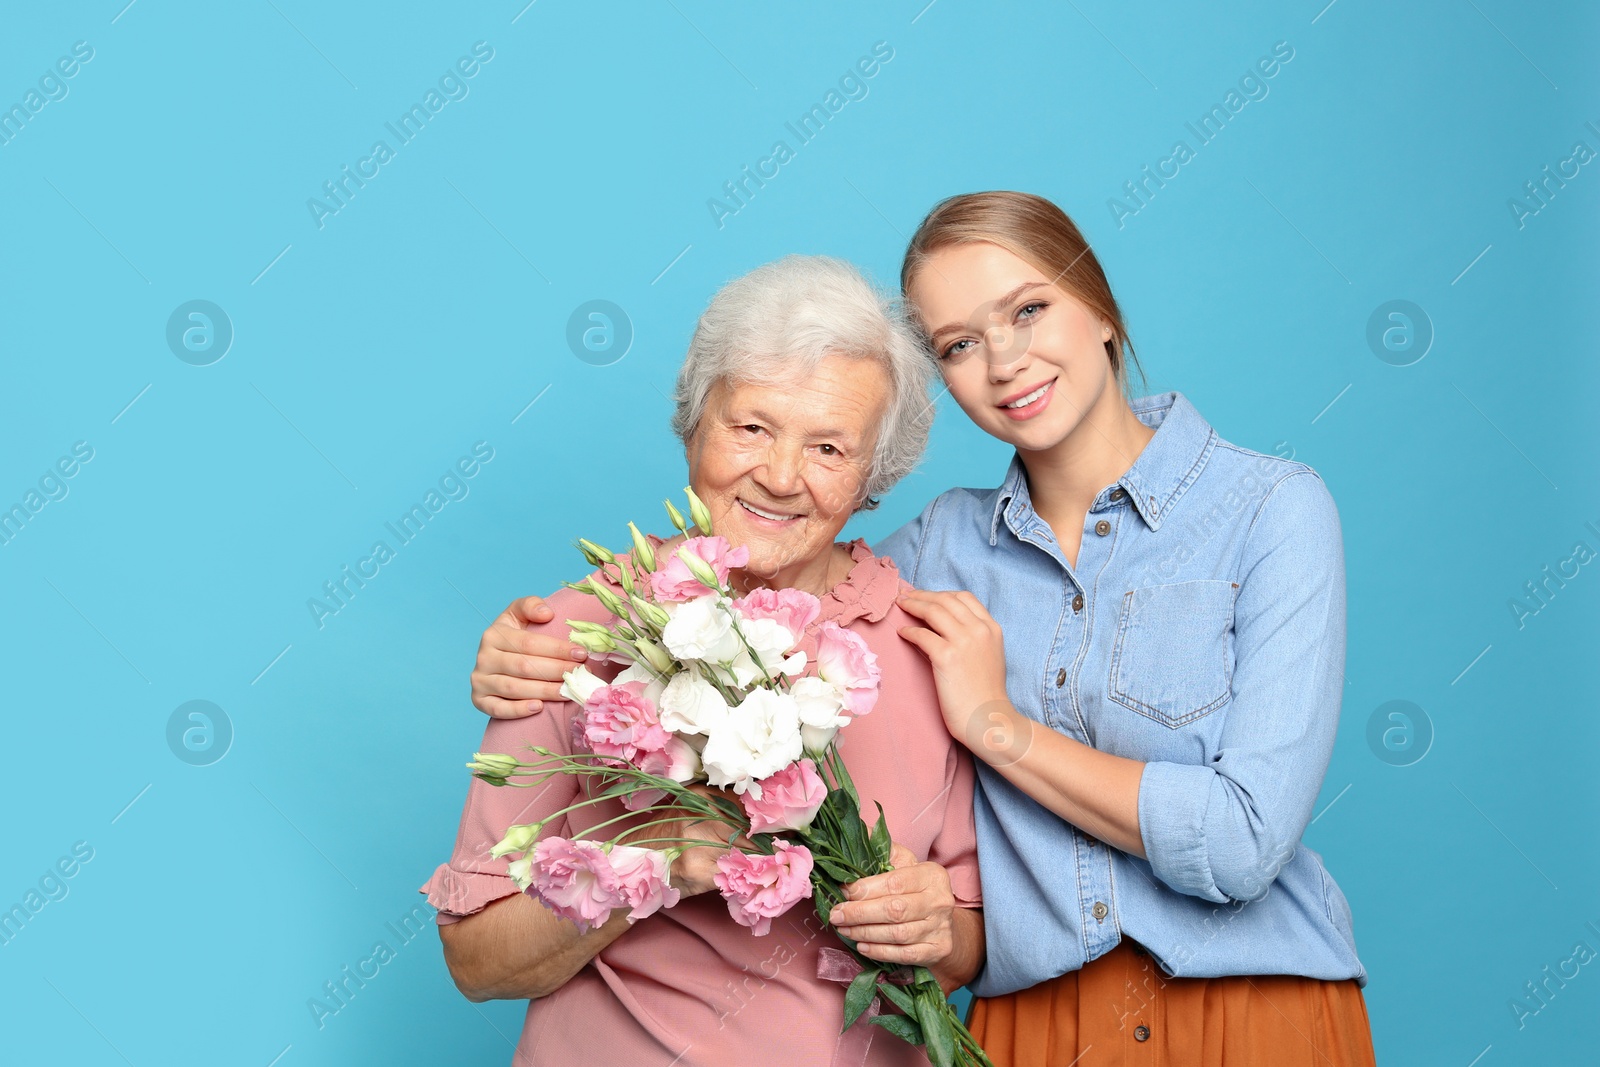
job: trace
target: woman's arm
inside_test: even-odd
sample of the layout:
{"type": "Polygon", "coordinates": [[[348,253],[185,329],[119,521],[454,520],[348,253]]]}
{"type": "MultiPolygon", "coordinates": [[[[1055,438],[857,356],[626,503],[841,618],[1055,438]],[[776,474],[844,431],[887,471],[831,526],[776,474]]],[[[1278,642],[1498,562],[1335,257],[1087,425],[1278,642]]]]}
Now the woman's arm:
{"type": "Polygon", "coordinates": [[[944,718],[953,736],[1039,803],[1094,837],[1148,860],[1157,877],[1179,892],[1219,903],[1260,899],[1299,845],[1331,758],[1342,694],[1345,645],[1345,593],[1341,529],[1331,496],[1315,471],[1300,468],[1273,486],[1252,520],[1241,565],[1234,623],[1235,663],[1227,716],[1211,760],[1205,763],[1143,762],[1105,754],[1030,720],[1011,707],[1005,692],[1004,649],[999,626],[970,593],[916,591],[902,598],[901,606],[926,624],[902,629],[900,634],[923,650],[933,664],[944,718]]]}
{"type": "Polygon", "coordinates": [[[1004,644],[1000,627],[972,594],[965,592],[930,592],[917,590],[903,595],[899,606],[924,621],[924,626],[903,628],[899,633],[926,653],[934,670],[943,717],[951,735],[1038,803],[1085,832],[1129,854],[1146,857],[1139,819],[1139,790],[1145,763],[1099,751],[1042,725],[1017,712],[1006,697],[1004,644]]]}
{"type": "MultiPolygon", "coordinates": [[[[615,910],[605,924],[582,933],[574,923],[559,916],[528,894],[519,893],[496,900],[477,912],[438,927],[446,962],[458,989],[470,1000],[533,999],[555,992],[631,926],[626,908],[615,910]]],[[[671,885],[685,898],[715,889],[716,859],[728,850],[709,846],[690,847],[674,858],[670,870],[671,885]]],[[[717,840],[726,836],[727,829],[722,823],[686,819],[662,823],[651,832],[662,839],[717,840]]],[[[696,786],[696,790],[710,795],[712,789],[696,786]]]]}
{"type": "Polygon", "coordinates": [[[626,911],[617,910],[605,924],[580,935],[576,925],[560,917],[526,894],[518,893],[493,902],[478,912],[438,928],[446,962],[457,988],[472,1002],[494,999],[535,999],[555,992],[630,926],[626,911]]]}

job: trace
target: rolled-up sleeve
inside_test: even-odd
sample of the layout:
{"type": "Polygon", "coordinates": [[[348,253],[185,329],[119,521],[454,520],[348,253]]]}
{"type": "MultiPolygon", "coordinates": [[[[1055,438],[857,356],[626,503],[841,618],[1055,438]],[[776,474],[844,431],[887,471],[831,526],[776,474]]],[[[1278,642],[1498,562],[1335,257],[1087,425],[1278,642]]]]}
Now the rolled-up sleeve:
{"type": "Polygon", "coordinates": [[[1234,613],[1234,668],[1225,723],[1211,763],[1204,765],[1149,761],[1142,774],[1138,803],[1141,837],[1153,872],[1173,890],[1219,903],[1260,899],[1295,851],[1319,793],[1335,741],[1343,687],[1346,632],[1346,595],[1341,531],[1335,503],[1319,475],[1305,467],[1282,476],[1262,502],[1247,534],[1234,613]]]}

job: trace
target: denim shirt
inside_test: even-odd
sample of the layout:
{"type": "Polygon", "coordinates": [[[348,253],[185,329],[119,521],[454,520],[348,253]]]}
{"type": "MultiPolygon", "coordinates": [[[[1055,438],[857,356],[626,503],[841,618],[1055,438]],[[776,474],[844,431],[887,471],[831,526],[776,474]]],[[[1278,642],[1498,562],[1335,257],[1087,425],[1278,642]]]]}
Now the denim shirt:
{"type": "Polygon", "coordinates": [[[1127,473],[1097,494],[1086,516],[1076,566],[1068,565],[1049,527],[1032,508],[1025,471],[1016,457],[999,489],[951,489],[876,547],[919,589],[972,591],[1004,629],[1008,697],[1019,713],[1096,749],[1144,762],[1137,807],[1146,861],[1099,842],[1035,802],[982,761],[975,801],[987,944],[987,963],[970,988],[981,997],[1017,991],[1083,966],[1128,936],[1145,946],[1169,976],[1288,974],[1367,982],[1355,948],[1349,906],[1316,853],[1301,843],[1330,760],[1342,697],[1346,616],[1343,552],[1337,509],[1320,476],[1303,463],[1242,448],[1222,440],[1185,396],[1172,392],[1133,400],[1134,415],[1156,431],[1127,473]]]}

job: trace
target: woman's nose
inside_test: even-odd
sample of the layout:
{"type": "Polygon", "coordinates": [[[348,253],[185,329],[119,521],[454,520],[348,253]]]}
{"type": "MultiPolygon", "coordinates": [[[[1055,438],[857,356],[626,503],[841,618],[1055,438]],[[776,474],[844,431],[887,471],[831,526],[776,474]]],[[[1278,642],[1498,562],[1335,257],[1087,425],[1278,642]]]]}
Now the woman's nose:
{"type": "Polygon", "coordinates": [[[1008,381],[1017,376],[1025,365],[1029,332],[1016,330],[1007,325],[996,325],[984,332],[983,354],[991,381],[998,382],[1008,381]]]}
{"type": "Polygon", "coordinates": [[[765,490],[778,497],[791,496],[798,492],[801,484],[802,457],[798,449],[775,443],[769,448],[766,462],[756,471],[756,479],[765,490]]]}

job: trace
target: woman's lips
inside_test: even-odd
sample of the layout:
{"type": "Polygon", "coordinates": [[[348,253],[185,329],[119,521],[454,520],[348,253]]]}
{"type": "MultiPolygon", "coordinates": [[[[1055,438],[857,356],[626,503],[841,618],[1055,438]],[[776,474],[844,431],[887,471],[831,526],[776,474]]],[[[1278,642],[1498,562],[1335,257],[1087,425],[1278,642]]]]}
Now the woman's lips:
{"type": "MultiPolygon", "coordinates": [[[[774,519],[758,513],[745,501],[738,498],[737,502],[750,521],[761,527],[773,529],[782,529],[795,522],[800,518],[796,515],[791,515],[783,519],[774,519]]],[[[773,514],[784,514],[774,510],[764,508],[760,510],[773,514]]]]}
{"type": "MultiPolygon", "coordinates": [[[[1053,397],[1055,380],[1051,380],[1043,386],[1032,391],[1037,393],[1041,387],[1043,391],[1041,396],[1024,406],[1020,407],[1009,407],[1002,405],[998,408],[1004,415],[1016,421],[1022,421],[1033,418],[1045,410],[1053,397]]],[[[1031,395],[1026,393],[1022,396],[1031,395]]]]}

